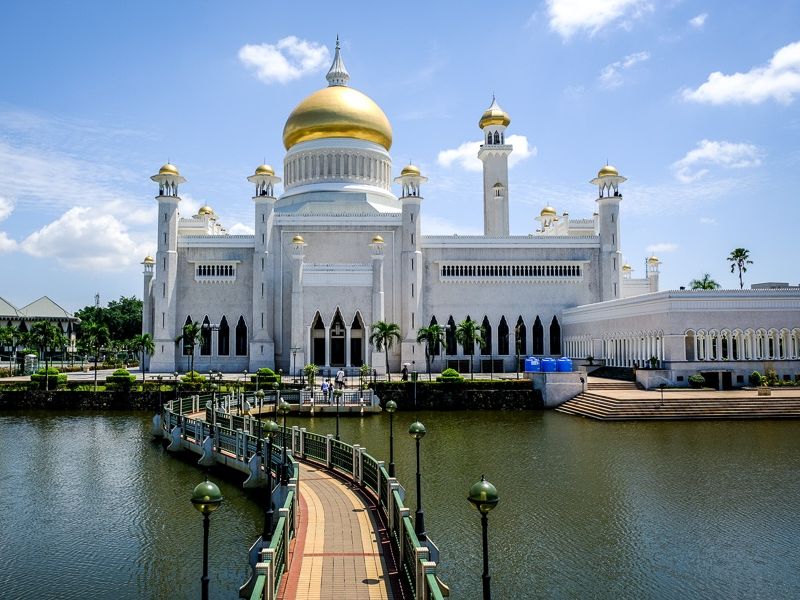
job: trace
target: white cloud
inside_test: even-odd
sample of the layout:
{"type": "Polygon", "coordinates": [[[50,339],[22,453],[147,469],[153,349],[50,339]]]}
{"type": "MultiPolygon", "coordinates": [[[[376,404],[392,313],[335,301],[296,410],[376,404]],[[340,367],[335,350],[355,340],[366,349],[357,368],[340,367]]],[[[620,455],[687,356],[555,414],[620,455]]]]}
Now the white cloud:
{"type": "Polygon", "coordinates": [[[743,168],[761,165],[761,151],[757,146],[744,143],[734,143],[723,141],[700,140],[696,148],[691,150],[682,158],[674,163],[672,167],[678,180],[684,183],[695,182],[709,173],[708,166],[716,165],[728,168],[743,168]]]}
{"type": "Polygon", "coordinates": [[[580,31],[588,31],[591,36],[604,28],[613,24],[618,24],[624,28],[630,28],[631,22],[652,9],[651,3],[646,0],[547,0],[547,4],[550,28],[566,39],[580,31]]]}
{"type": "Polygon", "coordinates": [[[21,250],[35,257],[53,259],[66,268],[75,269],[91,269],[107,271],[120,270],[140,260],[146,251],[145,246],[133,240],[125,225],[112,215],[104,214],[87,207],[74,207],[57,219],[31,234],[19,244],[21,250]]]}
{"type": "Polygon", "coordinates": [[[689,24],[696,29],[702,29],[708,17],[708,13],[703,13],[696,16],[689,20],[689,24]]]}
{"type": "Polygon", "coordinates": [[[228,229],[228,233],[232,235],[253,235],[255,232],[254,228],[241,222],[237,222],[232,226],[228,229]]]}
{"type": "Polygon", "coordinates": [[[484,229],[469,225],[458,224],[448,219],[432,215],[423,215],[420,224],[423,235],[452,235],[456,234],[463,235],[482,235],[484,229]]]}
{"type": "Polygon", "coordinates": [[[621,72],[629,69],[639,63],[646,61],[650,58],[650,52],[642,51],[625,56],[621,61],[613,62],[602,69],[599,76],[599,80],[602,87],[609,88],[619,87],[624,81],[621,72]]]}
{"type": "MultiPolygon", "coordinates": [[[[465,170],[476,172],[482,171],[482,162],[477,157],[482,141],[463,142],[459,147],[440,151],[437,156],[437,163],[441,166],[450,167],[454,164],[465,170]]],[[[515,147],[509,157],[509,168],[513,167],[523,160],[531,156],[536,156],[538,151],[536,147],[530,145],[526,136],[517,134],[506,137],[505,142],[515,147]]]]}
{"type": "Polygon", "coordinates": [[[0,221],[5,220],[13,211],[14,207],[14,203],[10,200],[0,195],[0,221]]]}
{"type": "Polygon", "coordinates": [[[270,84],[276,82],[284,84],[290,81],[295,80],[318,70],[330,61],[330,53],[326,46],[315,42],[302,40],[294,36],[288,36],[279,40],[276,44],[244,45],[238,52],[239,60],[247,67],[255,71],[256,75],[263,83],[270,84]]]}
{"type": "Polygon", "coordinates": [[[783,104],[790,104],[800,92],[800,42],[794,42],[777,50],[767,65],[755,67],[745,73],[737,73],[726,75],[720,72],[712,72],[706,81],[696,89],[685,89],[682,93],[684,100],[718,105],[723,104],[758,104],[771,99],[783,104]]]}
{"type": "Polygon", "coordinates": [[[646,251],[651,254],[656,253],[667,253],[676,251],[678,249],[678,245],[674,243],[665,242],[661,242],[647,246],[646,251]]]}
{"type": "Polygon", "coordinates": [[[14,251],[17,247],[17,242],[14,240],[9,238],[6,232],[0,231],[0,253],[4,253],[14,251]]]}

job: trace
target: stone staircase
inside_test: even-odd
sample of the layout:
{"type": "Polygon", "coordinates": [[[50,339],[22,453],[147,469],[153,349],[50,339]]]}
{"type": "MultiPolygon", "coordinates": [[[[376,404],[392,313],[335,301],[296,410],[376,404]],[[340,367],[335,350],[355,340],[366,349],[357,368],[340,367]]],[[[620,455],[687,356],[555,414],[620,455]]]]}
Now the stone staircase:
{"type": "Polygon", "coordinates": [[[612,380],[608,379],[602,380],[590,377],[587,385],[587,389],[600,392],[607,390],[635,390],[639,389],[634,382],[618,380],[612,380]]]}
{"type": "Polygon", "coordinates": [[[800,391],[796,397],[741,397],[703,396],[689,392],[665,392],[663,404],[659,392],[640,392],[636,398],[620,398],[598,391],[587,390],[556,408],[558,412],[601,420],[675,420],[698,419],[748,419],[771,418],[800,418],[800,391]]]}

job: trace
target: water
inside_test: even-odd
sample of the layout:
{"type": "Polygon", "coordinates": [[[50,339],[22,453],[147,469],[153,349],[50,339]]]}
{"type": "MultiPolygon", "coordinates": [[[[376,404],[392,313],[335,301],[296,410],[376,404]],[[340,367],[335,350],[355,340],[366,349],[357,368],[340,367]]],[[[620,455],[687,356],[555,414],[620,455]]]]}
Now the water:
{"type": "MultiPolygon", "coordinates": [[[[499,488],[500,504],[489,516],[490,565],[494,598],[800,598],[800,517],[800,421],[764,421],[664,423],[600,423],[550,412],[419,412],[429,434],[422,441],[423,501],[428,532],[442,550],[441,577],[451,586],[454,598],[480,598],[480,523],[478,513],[465,499],[469,488],[483,474],[499,488]]],[[[0,519],[0,589],[4,597],[23,598],[47,594],[62,598],[194,598],[198,596],[203,521],[187,500],[202,473],[188,461],[177,460],[149,440],[149,414],[39,414],[0,416],[4,444],[0,462],[0,496],[5,500],[0,519]]],[[[260,532],[261,514],[254,496],[243,493],[238,476],[223,481],[217,471],[214,476],[227,500],[211,520],[211,597],[232,599],[246,575],[245,551],[260,532]]],[[[374,455],[388,460],[388,417],[341,418],[341,439],[362,444],[374,455]]],[[[405,433],[414,415],[395,414],[395,456],[398,478],[408,488],[407,503],[414,510],[414,441],[405,433]]],[[[334,433],[334,418],[288,419],[319,433],[334,433]]]]}

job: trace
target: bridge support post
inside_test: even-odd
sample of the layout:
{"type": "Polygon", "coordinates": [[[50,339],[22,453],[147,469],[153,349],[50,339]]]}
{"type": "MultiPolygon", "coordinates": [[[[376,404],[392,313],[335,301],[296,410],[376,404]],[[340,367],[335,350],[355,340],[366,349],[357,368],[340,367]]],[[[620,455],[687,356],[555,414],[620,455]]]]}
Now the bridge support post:
{"type": "Polygon", "coordinates": [[[167,450],[173,452],[179,452],[182,448],[182,429],[181,425],[177,425],[171,429],[169,435],[170,442],[168,446],[167,445],[167,450]]]}
{"type": "Polygon", "coordinates": [[[301,458],[305,458],[305,437],[307,429],[305,428],[300,428],[299,454],[297,455],[301,458]]]}
{"type": "Polygon", "coordinates": [[[326,464],[329,469],[332,467],[332,446],[333,434],[327,434],[326,439],[326,464]]]}

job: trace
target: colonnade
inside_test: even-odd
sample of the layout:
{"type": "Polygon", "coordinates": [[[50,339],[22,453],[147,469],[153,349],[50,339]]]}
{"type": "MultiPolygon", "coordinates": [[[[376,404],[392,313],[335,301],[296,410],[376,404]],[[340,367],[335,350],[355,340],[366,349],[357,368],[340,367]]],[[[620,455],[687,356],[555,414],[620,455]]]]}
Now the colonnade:
{"type": "MultiPolygon", "coordinates": [[[[664,338],[663,331],[629,332],[621,332],[602,337],[602,355],[595,358],[605,358],[605,365],[620,367],[645,366],[653,356],[660,362],[664,359],[664,338]]],[[[566,348],[565,352],[568,357],[582,359],[592,355],[592,341],[590,336],[571,336],[565,339],[566,348]]]]}
{"type": "Polygon", "coordinates": [[[800,327],[790,330],[785,328],[780,330],[760,328],[756,329],[689,330],[685,333],[686,359],[699,361],[720,360],[793,360],[800,359],[800,327]]]}

